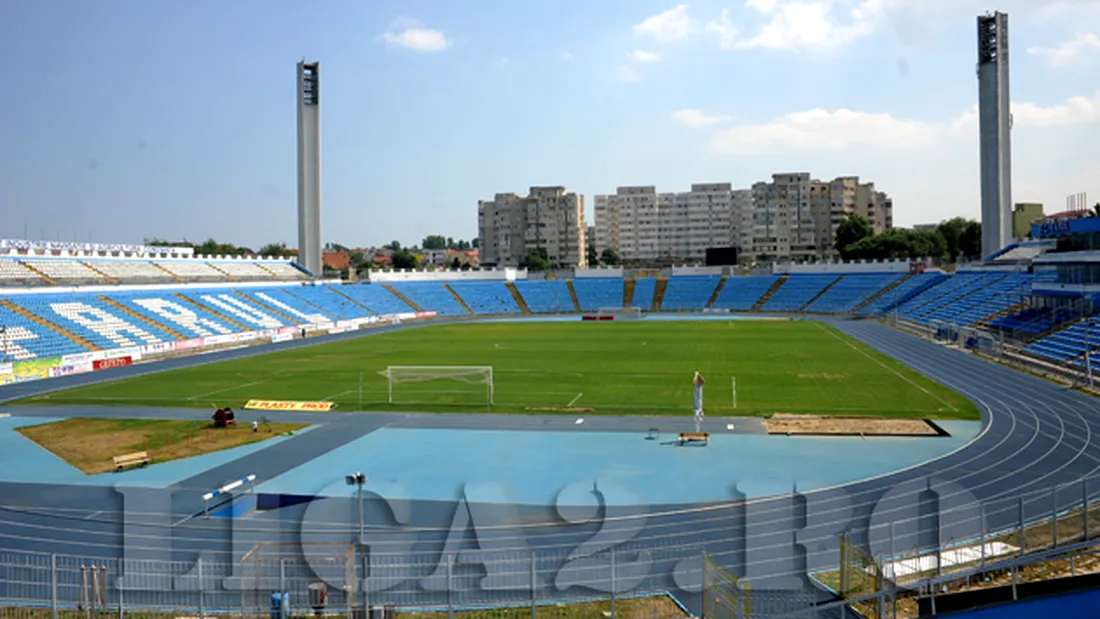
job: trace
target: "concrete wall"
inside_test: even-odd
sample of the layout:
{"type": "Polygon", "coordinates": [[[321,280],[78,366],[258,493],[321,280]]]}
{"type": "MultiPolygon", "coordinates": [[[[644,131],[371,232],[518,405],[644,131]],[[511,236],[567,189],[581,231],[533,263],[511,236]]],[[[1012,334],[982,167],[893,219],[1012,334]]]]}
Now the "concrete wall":
{"type": "Polygon", "coordinates": [[[417,270],[370,271],[368,278],[370,282],[410,281],[482,281],[487,280],[510,281],[528,278],[526,269],[506,268],[502,269],[470,270],[465,271],[459,270],[415,271],[417,270]]]}
{"type": "Polygon", "coordinates": [[[596,267],[594,268],[577,268],[573,270],[572,277],[577,278],[620,278],[624,276],[624,271],[622,267],[596,267]]]}
{"type": "MultiPolygon", "coordinates": [[[[0,296],[8,297],[17,295],[36,294],[94,293],[114,293],[128,291],[150,292],[157,291],[167,291],[174,292],[190,289],[203,289],[201,290],[287,287],[295,287],[302,286],[304,282],[268,281],[238,282],[181,283],[126,285],[53,286],[43,286],[12,288],[0,287],[0,296]]],[[[321,284],[330,283],[339,285],[341,280],[329,280],[316,283],[321,284]]]]}
{"type": "Polygon", "coordinates": [[[931,267],[932,263],[930,259],[884,261],[850,261],[826,263],[805,263],[801,264],[787,263],[780,264],[776,263],[772,265],[772,274],[844,274],[867,273],[909,273],[913,262],[919,262],[924,263],[926,272],[939,270],[931,267]]]}

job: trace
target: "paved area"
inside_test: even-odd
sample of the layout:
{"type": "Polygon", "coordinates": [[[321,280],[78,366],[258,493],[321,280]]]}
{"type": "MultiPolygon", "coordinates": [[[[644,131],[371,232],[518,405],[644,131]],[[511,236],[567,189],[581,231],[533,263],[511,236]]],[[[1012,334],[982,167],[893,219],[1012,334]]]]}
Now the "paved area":
{"type": "MultiPolygon", "coordinates": [[[[775,496],[781,485],[770,479],[733,480],[729,500],[714,503],[615,505],[624,490],[597,479],[572,483],[564,492],[591,502],[594,512],[581,514],[551,506],[518,506],[500,500],[501,487],[476,483],[464,488],[465,500],[417,500],[397,484],[375,487],[365,507],[370,552],[427,565],[454,548],[446,543],[457,522],[482,531],[475,536],[463,525],[460,542],[475,539],[492,556],[530,557],[569,565],[569,552],[594,553],[615,545],[626,553],[618,573],[638,575],[636,588],[676,590],[688,602],[698,590],[698,558],[703,550],[760,588],[795,589],[806,587],[806,573],[837,564],[837,535],[848,531],[879,555],[977,537],[985,532],[1011,528],[1023,518],[1034,519],[1100,494],[1100,479],[1082,486],[1081,479],[1099,472],[1100,450],[1091,436],[1100,431],[1100,405],[1095,399],[870,321],[829,320],[853,337],[967,396],[983,410],[983,430],[969,445],[934,460],[852,484],[775,496]]],[[[163,490],[143,488],[139,496],[115,489],[64,484],[0,483],[0,547],[16,550],[58,551],[84,556],[171,557],[189,561],[197,556],[230,558],[257,541],[347,539],[355,535],[356,510],[353,489],[344,488],[344,497],[235,518],[202,519],[199,492],[251,472],[269,481],[392,423],[395,416],[338,414],[313,431],[179,481],[163,490]],[[134,503],[150,514],[162,507],[169,515],[153,523],[127,517],[125,527],[117,526],[134,503]]],[[[400,415],[402,428],[456,428],[484,432],[513,427],[553,429],[575,422],[573,418],[510,418],[448,415],[430,416],[400,415]]],[[[396,569],[378,597],[399,603],[430,603],[434,594],[417,575],[396,569]]],[[[651,423],[643,418],[622,421],[590,418],[581,432],[642,431],[651,423]]],[[[440,468],[454,467],[446,451],[421,454],[440,468]]],[[[748,434],[726,438],[754,439],[748,434]]]]}

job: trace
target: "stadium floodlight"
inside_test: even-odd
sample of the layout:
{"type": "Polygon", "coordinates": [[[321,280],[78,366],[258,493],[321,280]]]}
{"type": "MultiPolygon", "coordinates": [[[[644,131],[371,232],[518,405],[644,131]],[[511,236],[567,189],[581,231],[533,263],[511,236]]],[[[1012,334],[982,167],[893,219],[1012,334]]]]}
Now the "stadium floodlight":
{"type": "MultiPolygon", "coordinates": [[[[401,384],[444,380],[453,381],[474,385],[484,384],[486,404],[491,406],[494,402],[493,366],[389,366],[386,370],[379,373],[387,378],[388,384],[388,403],[393,404],[395,400],[395,387],[401,384]]],[[[434,393],[441,394],[454,392],[443,392],[436,390],[425,390],[429,394],[434,393]]]]}
{"type": "Polygon", "coordinates": [[[346,475],[345,479],[347,486],[357,486],[359,519],[359,540],[361,544],[364,537],[364,519],[363,496],[363,485],[368,478],[361,472],[354,472],[356,473],[346,475]]]}

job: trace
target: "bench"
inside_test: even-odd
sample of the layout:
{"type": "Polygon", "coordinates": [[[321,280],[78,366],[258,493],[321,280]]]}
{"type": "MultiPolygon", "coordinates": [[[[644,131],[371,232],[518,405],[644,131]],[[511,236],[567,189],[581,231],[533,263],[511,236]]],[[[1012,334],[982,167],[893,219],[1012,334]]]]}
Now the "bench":
{"type": "Polygon", "coordinates": [[[116,468],[116,472],[130,466],[144,466],[151,461],[146,451],[142,451],[124,455],[116,456],[113,459],[116,468]]]}
{"type": "Polygon", "coordinates": [[[709,432],[681,432],[679,435],[679,444],[682,445],[687,442],[699,441],[705,443],[703,444],[709,443],[709,432]]]}

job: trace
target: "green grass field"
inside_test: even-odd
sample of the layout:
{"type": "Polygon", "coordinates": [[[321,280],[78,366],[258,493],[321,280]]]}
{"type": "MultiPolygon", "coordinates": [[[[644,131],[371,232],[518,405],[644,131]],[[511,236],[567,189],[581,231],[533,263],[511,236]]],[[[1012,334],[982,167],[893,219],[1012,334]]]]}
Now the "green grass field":
{"type": "Polygon", "coordinates": [[[950,419],[979,419],[977,409],[966,399],[825,325],[810,321],[738,321],[583,323],[490,323],[430,326],[100,384],[39,396],[20,403],[183,406],[241,405],[248,399],[333,401],[343,410],[360,410],[360,378],[362,374],[362,410],[523,413],[532,407],[588,407],[588,414],[683,415],[692,411],[692,373],[698,369],[706,378],[704,406],[709,416],[786,413],[950,419]],[[442,380],[398,384],[395,388],[395,404],[387,404],[387,379],[380,374],[390,365],[493,366],[495,405],[487,408],[485,385],[442,380]],[[733,408],[733,378],[737,388],[737,409],[733,408]]]}

